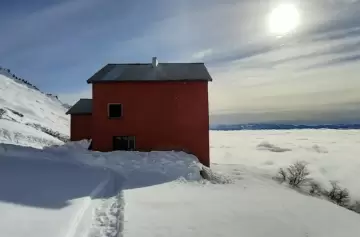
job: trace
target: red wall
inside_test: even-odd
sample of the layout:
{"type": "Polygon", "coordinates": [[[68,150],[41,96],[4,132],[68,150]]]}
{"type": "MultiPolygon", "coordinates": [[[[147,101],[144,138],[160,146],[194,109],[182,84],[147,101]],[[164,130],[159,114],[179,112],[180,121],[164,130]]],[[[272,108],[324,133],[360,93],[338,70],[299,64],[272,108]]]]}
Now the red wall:
{"type": "Polygon", "coordinates": [[[97,83],[93,84],[93,150],[108,151],[112,150],[113,136],[136,136],[136,150],[184,150],[197,156],[204,165],[209,165],[209,127],[208,104],[208,89],[207,82],[203,81],[195,81],[191,82],[131,82],[97,83]],[[108,103],[121,103],[123,106],[123,117],[119,119],[108,119],[107,110],[108,103]]]}
{"type": "Polygon", "coordinates": [[[76,141],[84,139],[89,139],[91,138],[92,124],[92,115],[90,114],[88,115],[71,115],[71,130],[70,128],[71,133],[70,135],[71,141],[76,141]]]}

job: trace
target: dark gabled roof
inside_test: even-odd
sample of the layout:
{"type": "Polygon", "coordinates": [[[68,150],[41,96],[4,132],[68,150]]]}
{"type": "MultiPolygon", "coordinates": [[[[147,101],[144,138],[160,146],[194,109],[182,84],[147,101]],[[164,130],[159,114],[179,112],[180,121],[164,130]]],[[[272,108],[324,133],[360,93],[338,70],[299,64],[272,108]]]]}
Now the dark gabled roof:
{"type": "Polygon", "coordinates": [[[87,83],[109,82],[118,81],[213,81],[204,63],[158,63],[157,66],[153,66],[150,62],[149,64],[109,64],[104,67],[87,80],[87,83]]]}
{"type": "Polygon", "coordinates": [[[92,114],[92,99],[81,99],[71,107],[66,113],[67,114],[92,114]]]}

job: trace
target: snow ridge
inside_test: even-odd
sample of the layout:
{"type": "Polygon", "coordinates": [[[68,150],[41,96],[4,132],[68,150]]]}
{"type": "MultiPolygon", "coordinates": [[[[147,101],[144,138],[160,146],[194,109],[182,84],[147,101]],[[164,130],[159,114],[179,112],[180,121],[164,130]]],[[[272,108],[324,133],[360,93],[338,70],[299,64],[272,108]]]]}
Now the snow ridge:
{"type": "Polygon", "coordinates": [[[19,77],[12,73],[10,69],[2,68],[0,65],[0,75],[6,76],[8,78],[12,79],[16,82],[20,84],[24,85],[30,88],[40,92],[40,93],[44,94],[50,98],[51,98],[59,102],[67,109],[68,109],[72,106],[66,103],[62,103],[59,99],[58,96],[50,93],[46,93],[42,92],[39,88],[28,81],[19,77]]]}
{"type": "Polygon", "coordinates": [[[0,74],[1,74],[7,77],[12,79],[18,83],[21,84],[28,86],[28,87],[39,91],[39,89],[37,87],[26,80],[19,77],[12,73],[10,69],[8,69],[0,67],[0,74]]]}

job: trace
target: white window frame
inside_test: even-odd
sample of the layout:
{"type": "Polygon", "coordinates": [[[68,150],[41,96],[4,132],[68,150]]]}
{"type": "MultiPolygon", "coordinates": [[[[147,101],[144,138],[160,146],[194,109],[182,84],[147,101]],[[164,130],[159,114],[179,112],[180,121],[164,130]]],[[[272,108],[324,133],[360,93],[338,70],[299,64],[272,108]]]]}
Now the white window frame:
{"type": "Polygon", "coordinates": [[[109,119],[119,119],[123,117],[123,104],[119,103],[108,103],[107,114],[109,119]],[[110,114],[110,106],[113,105],[121,105],[121,116],[119,117],[111,117],[110,114]]]}

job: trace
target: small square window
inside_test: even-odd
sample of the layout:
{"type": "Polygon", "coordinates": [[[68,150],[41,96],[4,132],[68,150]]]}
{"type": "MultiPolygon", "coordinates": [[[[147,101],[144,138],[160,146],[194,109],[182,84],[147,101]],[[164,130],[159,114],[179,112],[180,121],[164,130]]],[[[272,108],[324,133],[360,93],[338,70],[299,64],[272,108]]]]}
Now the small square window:
{"type": "Polygon", "coordinates": [[[108,117],[111,118],[118,118],[122,117],[122,104],[108,104],[108,117]]]}

